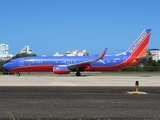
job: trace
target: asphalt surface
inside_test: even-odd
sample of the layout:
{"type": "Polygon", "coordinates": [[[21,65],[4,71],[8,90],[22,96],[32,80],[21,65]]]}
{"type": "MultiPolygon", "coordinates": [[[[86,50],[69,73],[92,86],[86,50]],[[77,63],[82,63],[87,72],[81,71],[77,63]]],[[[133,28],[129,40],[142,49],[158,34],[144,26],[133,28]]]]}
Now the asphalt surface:
{"type": "Polygon", "coordinates": [[[160,87],[140,87],[139,90],[142,91],[147,92],[147,94],[128,94],[127,92],[133,91],[136,89],[133,87],[93,87],[95,86],[89,87],[59,87],[54,86],[46,87],[39,86],[33,87],[35,86],[29,87],[19,87],[14,86],[7,87],[0,87],[0,119],[18,120],[23,119],[35,119],[40,120],[44,119],[48,120],[53,119],[61,120],[65,119],[70,120],[86,120],[90,119],[107,120],[105,119],[112,120],[160,120],[160,87]]]}

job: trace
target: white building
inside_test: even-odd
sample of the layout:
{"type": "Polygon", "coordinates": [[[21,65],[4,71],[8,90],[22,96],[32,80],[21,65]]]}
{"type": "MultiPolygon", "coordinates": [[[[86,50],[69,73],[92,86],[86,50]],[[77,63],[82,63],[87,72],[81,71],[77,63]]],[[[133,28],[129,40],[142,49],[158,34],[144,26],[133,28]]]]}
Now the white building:
{"type": "MultiPolygon", "coordinates": [[[[66,52],[66,56],[88,56],[90,54],[86,51],[88,50],[78,51],[80,50],[77,50],[73,51],[68,51],[66,52]]],[[[53,56],[65,56],[63,54],[59,54],[57,51],[53,56]]]]}
{"type": "Polygon", "coordinates": [[[13,55],[8,53],[9,49],[9,45],[5,44],[0,44],[0,61],[5,61],[10,59],[14,56],[13,55]]]}
{"type": "Polygon", "coordinates": [[[155,56],[152,56],[152,60],[158,61],[159,59],[160,61],[160,49],[150,49],[150,53],[155,56]]]}
{"type": "Polygon", "coordinates": [[[22,50],[21,48],[21,53],[23,53],[32,54],[32,50],[28,47],[30,46],[25,46],[22,50]]]}
{"type": "Polygon", "coordinates": [[[7,44],[0,44],[0,55],[8,55],[8,51],[9,49],[7,44]]]}
{"type": "Polygon", "coordinates": [[[78,51],[80,50],[77,50],[73,51],[67,51],[66,54],[68,56],[88,56],[90,54],[86,51],[88,50],[78,51]]]}

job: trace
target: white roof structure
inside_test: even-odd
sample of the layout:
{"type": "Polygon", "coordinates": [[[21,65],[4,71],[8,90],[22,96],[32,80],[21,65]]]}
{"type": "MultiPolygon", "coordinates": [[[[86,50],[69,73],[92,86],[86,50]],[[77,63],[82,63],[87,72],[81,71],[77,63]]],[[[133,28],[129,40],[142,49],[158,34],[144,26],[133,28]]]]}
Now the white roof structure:
{"type": "Polygon", "coordinates": [[[30,49],[29,46],[25,46],[22,50],[21,48],[21,53],[33,54],[32,53],[31,47],[30,49]]]}
{"type": "Polygon", "coordinates": [[[57,51],[53,56],[65,56],[63,54],[59,54],[57,51]]]}

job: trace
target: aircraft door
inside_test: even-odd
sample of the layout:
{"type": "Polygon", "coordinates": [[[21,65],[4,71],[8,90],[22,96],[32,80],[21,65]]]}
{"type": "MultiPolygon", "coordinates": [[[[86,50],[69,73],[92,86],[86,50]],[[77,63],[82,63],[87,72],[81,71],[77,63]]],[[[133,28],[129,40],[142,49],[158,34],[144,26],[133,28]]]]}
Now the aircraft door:
{"type": "Polygon", "coordinates": [[[23,66],[24,65],[24,61],[23,58],[20,58],[19,62],[19,66],[23,66]]]}

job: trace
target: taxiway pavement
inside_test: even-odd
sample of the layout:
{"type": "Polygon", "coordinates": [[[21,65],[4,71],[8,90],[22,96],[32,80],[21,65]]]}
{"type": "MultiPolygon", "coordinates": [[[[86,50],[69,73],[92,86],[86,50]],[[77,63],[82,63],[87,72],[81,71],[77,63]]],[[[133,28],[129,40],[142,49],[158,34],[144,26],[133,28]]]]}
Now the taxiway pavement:
{"type": "Polygon", "coordinates": [[[108,74],[107,75],[101,74],[94,75],[88,74],[77,77],[72,74],[63,76],[38,74],[32,75],[21,75],[19,78],[15,75],[0,75],[0,119],[48,119],[46,120],[52,119],[61,120],[65,119],[70,120],[92,120],[94,119],[105,120],[155,120],[160,119],[160,79],[160,74],[129,74],[131,75],[116,74],[112,75],[108,74]],[[128,92],[135,91],[135,81],[139,81],[139,90],[148,93],[146,94],[128,94],[128,92]]]}
{"type": "Polygon", "coordinates": [[[133,95],[126,93],[135,89],[132,87],[57,87],[53,86],[51,87],[41,87],[0,87],[0,119],[19,120],[23,119],[27,120],[31,119],[36,120],[34,119],[51,120],[55,119],[58,120],[160,120],[160,91],[159,87],[142,87],[141,90],[146,92],[149,94],[138,95],[140,94],[133,94],[133,95]]]}

